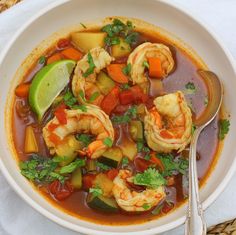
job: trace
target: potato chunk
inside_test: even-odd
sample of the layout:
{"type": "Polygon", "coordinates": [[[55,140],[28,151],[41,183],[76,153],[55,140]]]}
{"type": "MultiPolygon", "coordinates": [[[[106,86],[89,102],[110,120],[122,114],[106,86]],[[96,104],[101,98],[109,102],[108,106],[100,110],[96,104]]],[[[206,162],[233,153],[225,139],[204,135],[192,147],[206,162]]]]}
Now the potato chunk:
{"type": "Polygon", "coordinates": [[[86,53],[93,48],[100,47],[104,47],[104,40],[106,36],[106,33],[102,32],[75,32],[71,34],[71,40],[75,47],[82,51],[86,53]]]}

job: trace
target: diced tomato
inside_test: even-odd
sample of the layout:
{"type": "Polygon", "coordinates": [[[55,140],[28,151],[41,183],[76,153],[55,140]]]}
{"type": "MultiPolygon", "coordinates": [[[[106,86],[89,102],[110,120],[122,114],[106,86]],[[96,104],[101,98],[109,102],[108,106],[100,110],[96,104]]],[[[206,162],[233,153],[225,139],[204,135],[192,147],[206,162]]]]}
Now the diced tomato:
{"type": "Polygon", "coordinates": [[[112,169],[110,170],[106,173],[108,178],[112,180],[113,181],[116,176],[117,176],[119,172],[118,169],[112,169]]]}
{"type": "Polygon", "coordinates": [[[165,202],[163,203],[162,212],[166,214],[171,210],[174,208],[174,204],[173,203],[169,203],[165,202]]]}
{"type": "Polygon", "coordinates": [[[49,137],[48,137],[50,141],[56,145],[58,145],[62,143],[62,141],[60,137],[54,133],[50,133],[49,137]]]}
{"type": "Polygon", "coordinates": [[[58,120],[60,124],[64,125],[67,124],[67,120],[66,111],[65,113],[66,105],[64,104],[62,104],[58,106],[54,112],[54,114],[58,120]]]}
{"type": "Polygon", "coordinates": [[[119,96],[118,96],[120,91],[119,87],[114,87],[109,94],[105,96],[101,103],[101,107],[103,111],[107,113],[109,116],[110,114],[115,107],[119,104],[119,96]]]}
{"type": "Polygon", "coordinates": [[[143,90],[139,87],[141,86],[136,85],[130,88],[134,96],[135,101],[138,103],[143,102],[141,103],[145,103],[147,101],[148,97],[146,94],[144,94],[143,90]]]}
{"type": "Polygon", "coordinates": [[[96,174],[88,174],[84,175],[82,179],[83,183],[83,188],[87,190],[88,190],[88,189],[93,187],[93,183],[96,177],[96,174]]]}
{"type": "Polygon", "coordinates": [[[134,162],[135,166],[138,171],[143,172],[150,166],[150,162],[142,158],[138,157],[139,158],[135,158],[134,162]]]}
{"type": "Polygon", "coordinates": [[[119,95],[119,100],[122,105],[125,105],[133,103],[135,98],[132,91],[130,90],[126,90],[122,91],[119,95]]]}
{"type": "Polygon", "coordinates": [[[48,126],[48,130],[51,132],[55,130],[59,125],[59,124],[50,123],[48,126]]]}
{"type": "Polygon", "coordinates": [[[63,184],[58,180],[56,180],[52,182],[49,186],[49,190],[52,195],[53,193],[53,195],[57,200],[61,201],[69,197],[73,192],[73,188],[71,184],[67,181],[63,184]]]}
{"type": "Polygon", "coordinates": [[[60,49],[64,49],[70,46],[71,45],[69,40],[65,38],[63,38],[59,40],[57,44],[57,48],[60,49]]]}

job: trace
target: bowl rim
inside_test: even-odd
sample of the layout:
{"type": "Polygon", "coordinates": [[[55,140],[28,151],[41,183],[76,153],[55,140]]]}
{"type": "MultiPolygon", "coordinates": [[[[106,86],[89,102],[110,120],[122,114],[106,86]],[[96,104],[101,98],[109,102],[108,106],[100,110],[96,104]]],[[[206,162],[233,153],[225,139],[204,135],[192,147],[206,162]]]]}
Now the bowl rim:
{"type": "MultiPolygon", "coordinates": [[[[3,175],[14,191],[28,204],[37,211],[54,222],[64,227],[77,232],[81,232],[87,234],[98,234],[103,235],[122,234],[126,235],[131,234],[141,234],[145,231],[145,234],[150,234],[159,233],[171,230],[184,223],[185,219],[185,216],[182,216],[178,219],[174,221],[164,225],[159,226],[159,227],[146,230],[143,230],[139,232],[109,232],[100,230],[100,231],[87,228],[80,225],[73,224],[73,223],[65,220],[58,217],[54,214],[50,212],[31,198],[16,182],[10,174],[4,164],[0,157],[0,169],[3,175]]],[[[221,39],[212,31],[208,24],[201,19],[193,12],[185,7],[181,4],[174,2],[170,0],[147,0],[150,1],[158,1],[167,6],[173,8],[182,14],[188,16],[193,21],[198,24],[201,28],[205,29],[208,34],[212,36],[216,42],[218,46],[222,49],[229,61],[233,69],[235,76],[236,74],[236,70],[235,61],[233,57],[228,49],[223,43],[221,39]]],[[[53,2],[39,10],[36,14],[32,16],[18,29],[11,39],[4,48],[0,54],[0,66],[12,45],[23,32],[29,26],[40,17],[46,13],[54,8],[71,1],[72,0],[58,0],[55,2],[53,2]]],[[[236,170],[236,159],[235,157],[229,170],[220,183],[213,191],[210,195],[202,204],[204,210],[208,208],[217,198],[219,195],[225,188],[229,182],[236,170]]],[[[124,225],[124,227],[128,225],[124,225]]]]}

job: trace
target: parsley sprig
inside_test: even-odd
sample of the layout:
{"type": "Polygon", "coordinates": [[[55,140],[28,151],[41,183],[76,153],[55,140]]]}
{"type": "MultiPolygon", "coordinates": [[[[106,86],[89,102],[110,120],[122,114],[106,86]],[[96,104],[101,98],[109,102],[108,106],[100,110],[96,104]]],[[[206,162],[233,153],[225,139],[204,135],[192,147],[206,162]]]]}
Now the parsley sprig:
{"type": "Polygon", "coordinates": [[[228,132],[229,130],[230,124],[229,120],[225,119],[221,119],[219,122],[219,127],[220,127],[219,131],[219,135],[218,136],[220,140],[223,140],[228,132]]]}

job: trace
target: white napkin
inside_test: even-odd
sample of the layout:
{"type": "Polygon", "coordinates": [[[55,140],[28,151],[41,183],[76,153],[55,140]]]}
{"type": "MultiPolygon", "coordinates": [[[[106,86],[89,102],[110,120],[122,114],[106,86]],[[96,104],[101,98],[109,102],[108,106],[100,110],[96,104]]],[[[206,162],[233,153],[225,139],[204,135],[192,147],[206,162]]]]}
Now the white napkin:
{"type": "MultiPolygon", "coordinates": [[[[27,204],[14,192],[0,173],[0,235],[55,235],[73,235],[78,234],[60,226],[49,220],[34,210],[27,204]]],[[[174,0],[180,5],[189,9],[198,16],[208,23],[224,42],[228,47],[236,59],[236,0],[174,0]]],[[[38,1],[32,0],[24,0],[24,1],[1,14],[0,15],[0,51],[18,28],[30,17],[36,13],[40,9],[52,2],[57,0],[42,0],[38,1]]],[[[207,210],[205,215],[207,220],[208,225],[216,224],[232,218],[236,218],[236,173],[235,175],[226,189],[216,201],[207,210]]],[[[179,235],[183,234],[183,225],[181,227],[173,230],[162,235],[179,235]]]]}

